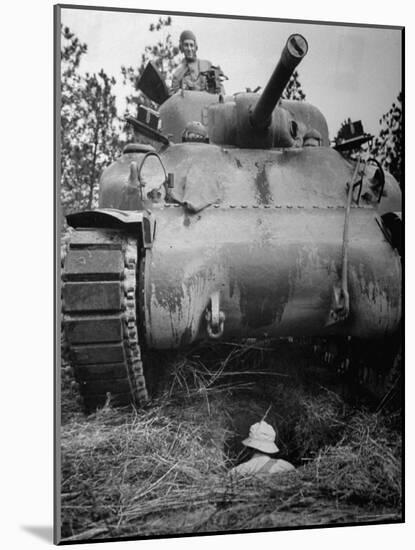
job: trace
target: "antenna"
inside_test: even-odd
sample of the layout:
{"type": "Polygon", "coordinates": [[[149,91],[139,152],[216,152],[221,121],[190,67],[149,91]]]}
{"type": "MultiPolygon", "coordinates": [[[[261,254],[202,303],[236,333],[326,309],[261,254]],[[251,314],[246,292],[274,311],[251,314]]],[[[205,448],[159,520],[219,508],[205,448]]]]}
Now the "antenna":
{"type": "Polygon", "coordinates": [[[262,421],[260,422],[265,421],[266,418],[269,413],[270,410],[272,406],[272,403],[271,403],[268,408],[261,420],[262,421]]]}

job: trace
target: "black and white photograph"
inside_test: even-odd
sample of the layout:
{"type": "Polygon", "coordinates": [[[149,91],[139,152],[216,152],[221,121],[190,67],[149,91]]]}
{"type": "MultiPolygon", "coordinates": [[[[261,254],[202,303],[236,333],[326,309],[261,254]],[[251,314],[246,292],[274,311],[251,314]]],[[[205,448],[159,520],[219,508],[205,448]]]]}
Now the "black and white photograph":
{"type": "Polygon", "coordinates": [[[60,257],[56,261],[55,470],[55,544],[107,542],[223,534],[227,535],[320,528],[400,524],[405,521],[403,445],[404,407],[404,200],[405,192],[404,137],[404,26],[379,24],[265,18],[256,10],[245,16],[184,12],[124,8],[113,6],[54,5],[55,61],[55,238],[60,257]]]}

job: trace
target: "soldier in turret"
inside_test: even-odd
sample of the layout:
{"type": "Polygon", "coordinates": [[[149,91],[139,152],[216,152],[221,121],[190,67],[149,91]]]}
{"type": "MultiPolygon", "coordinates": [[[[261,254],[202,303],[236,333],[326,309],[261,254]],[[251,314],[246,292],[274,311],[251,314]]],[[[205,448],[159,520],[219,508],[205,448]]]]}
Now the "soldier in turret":
{"type": "MultiPolygon", "coordinates": [[[[180,89],[202,91],[213,91],[210,89],[208,73],[218,68],[221,75],[220,68],[214,67],[210,61],[197,58],[197,50],[198,48],[196,38],[192,31],[186,30],[181,33],[179,47],[180,51],[184,54],[184,58],[179,66],[173,74],[171,89],[171,93],[175,93],[180,89]]],[[[223,85],[219,84],[220,92],[224,93],[223,85]]]]}

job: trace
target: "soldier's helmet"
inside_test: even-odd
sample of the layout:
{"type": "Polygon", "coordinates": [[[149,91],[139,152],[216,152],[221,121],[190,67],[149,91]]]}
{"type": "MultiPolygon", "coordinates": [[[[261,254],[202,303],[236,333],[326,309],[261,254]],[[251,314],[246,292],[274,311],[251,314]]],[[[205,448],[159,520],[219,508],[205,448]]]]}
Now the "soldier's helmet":
{"type": "Polygon", "coordinates": [[[180,45],[186,40],[192,40],[194,41],[196,46],[197,46],[196,36],[195,35],[192,31],[188,30],[185,30],[181,33],[180,38],[180,45]]]}
{"type": "Polygon", "coordinates": [[[209,143],[208,132],[205,126],[201,123],[197,121],[190,121],[186,126],[182,134],[182,142],[198,142],[209,143]]]}
{"type": "Polygon", "coordinates": [[[320,133],[316,129],[312,129],[308,131],[307,131],[303,139],[303,145],[304,147],[308,147],[321,146],[322,142],[322,137],[320,133]]]}

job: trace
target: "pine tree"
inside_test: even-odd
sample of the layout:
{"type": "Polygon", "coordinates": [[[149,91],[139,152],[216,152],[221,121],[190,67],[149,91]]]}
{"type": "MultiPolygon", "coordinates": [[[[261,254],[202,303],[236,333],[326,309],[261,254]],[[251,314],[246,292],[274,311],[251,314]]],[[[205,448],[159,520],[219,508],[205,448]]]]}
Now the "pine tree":
{"type": "Polygon", "coordinates": [[[79,67],[82,56],[87,53],[87,45],[82,43],[67,27],[62,27],[61,32],[62,43],[61,50],[61,204],[64,212],[93,208],[97,205],[99,176],[103,168],[121,153],[122,143],[120,137],[122,130],[121,122],[117,115],[113,88],[116,82],[102,70],[98,74],[80,73],[79,67]]]}
{"type": "Polygon", "coordinates": [[[169,16],[164,18],[160,17],[156,24],[153,23],[148,27],[151,32],[159,33],[163,31],[162,36],[159,36],[156,44],[146,46],[141,57],[140,65],[134,68],[122,66],[121,70],[123,77],[123,83],[131,85],[133,91],[126,97],[127,105],[126,115],[136,116],[138,105],[143,104],[155,109],[157,109],[157,105],[152,102],[139,90],[137,86],[143,72],[149,61],[152,61],[169,87],[171,83],[173,73],[179,62],[179,51],[178,47],[174,46],[172,40],[170,33],[165,33],[166,29],[172,25],[172,18],[169,16]]]}
{"type": "Polygon", "coordinates": [[[388,112],[383,115],[379,122],[381,129],[378,136],[375,138],[371,152],[398,181],[402,186],[403,174],[403,137],[402,114],[402,93],[399,92],[396,102],[394,102],[388,112]]]}
{"type": "Polygon", "coordinates": [[[289,81],[282,95],[282,99],[297,100],[302,101],[306,99],[306,95],[302,89],[301,84],[299,80],[299,74],[296,69],[291,76],[289,81]]]}

